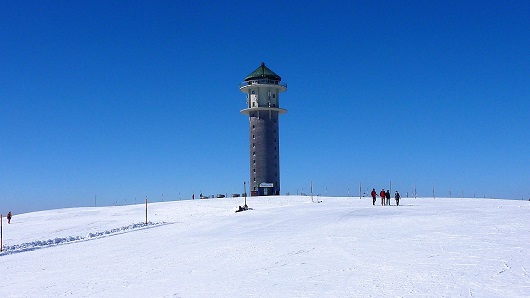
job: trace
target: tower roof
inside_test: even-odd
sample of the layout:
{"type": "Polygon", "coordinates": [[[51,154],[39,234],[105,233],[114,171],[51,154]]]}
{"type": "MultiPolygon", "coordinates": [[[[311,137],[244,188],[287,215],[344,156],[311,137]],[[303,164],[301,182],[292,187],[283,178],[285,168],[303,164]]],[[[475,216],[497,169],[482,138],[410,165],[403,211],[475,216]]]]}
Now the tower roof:
{"type": "Polygon", "coordinates": [[[247,81],[257,79],[264,78],[281,81],[281,77],[275,73],[267,67],[266,67],[264,62],[262,62],[260,66],[245,78],[244,81],[247,81]]]}

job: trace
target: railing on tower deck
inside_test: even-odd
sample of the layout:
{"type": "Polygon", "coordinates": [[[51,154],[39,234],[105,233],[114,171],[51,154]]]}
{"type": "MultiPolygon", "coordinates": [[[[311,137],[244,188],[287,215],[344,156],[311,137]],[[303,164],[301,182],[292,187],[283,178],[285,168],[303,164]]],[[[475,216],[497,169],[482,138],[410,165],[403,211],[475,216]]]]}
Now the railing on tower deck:
{"type": "Polygon", "coordinates": [[[287,84],[285,83],[281,83],[281,82],[277,80],[263,79],[257,79],[259,80],[255,80],[245,81],[241,83],[240,84],[240,88],[242,88],[246,86],[257,84],[264,84],[279,85],[284,87],[287,88],[287,84]]]}

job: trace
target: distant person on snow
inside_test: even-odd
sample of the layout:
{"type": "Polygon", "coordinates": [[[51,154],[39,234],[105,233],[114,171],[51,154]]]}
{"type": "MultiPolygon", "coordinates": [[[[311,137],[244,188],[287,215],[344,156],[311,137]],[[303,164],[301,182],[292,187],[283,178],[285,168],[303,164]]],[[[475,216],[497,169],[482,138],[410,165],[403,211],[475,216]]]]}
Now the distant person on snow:
{"type": "Polygon", "coordinates": [[[398,191],[396,191],[395,194],[396,205],[399,206],[400,195],[398,191]]]}
{"type": "Polygon", "coordinates": [[[7,215],[8,224],[10,224],[11,218],[12,218],[12,214],[10,210],[7,215]]]}
{"type": "Polygon", "coordinates": [[[386,200],[386,205],[390,206],[390,194],[388,189],[385,194],[386,200]]]}
{"type": "Polygon", "coordinates": [[[385,200],[386,194],[384,189],[382,189],[380,193],[381,201],[381,205],[384,206],[385,204],[385,200]]]}
{"type": "Polygon", "coordinates": [[[371,194],[373,201],[373,205],[375,205],[377,193],[376,192],[374,187],[371,193],[371,194]]]}

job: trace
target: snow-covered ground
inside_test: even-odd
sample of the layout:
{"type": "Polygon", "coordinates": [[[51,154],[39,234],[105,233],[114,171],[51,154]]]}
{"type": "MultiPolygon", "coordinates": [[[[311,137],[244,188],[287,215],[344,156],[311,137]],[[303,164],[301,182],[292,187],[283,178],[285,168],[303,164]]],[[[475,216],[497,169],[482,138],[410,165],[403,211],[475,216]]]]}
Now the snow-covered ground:
{"type": "Polygon", "coordinates": [[[319,198],[323,203],[311,203],[310,196],[248,198],[249,211],[235,213],[235,207],[243,204],[242,198],[231,198],[155,203],[148,205],[149,224],[145,224],[145,205],[62,209],[14,215],[10,225],[3,218],[3,237],[4,251],[0,255],[0,297],[55,297],[59,296],[122,297],[445,297],[530,297],[530,202],[509,200],[428,198],[402,199],[401,206],[372,206],[370,198],[319,198]]]}

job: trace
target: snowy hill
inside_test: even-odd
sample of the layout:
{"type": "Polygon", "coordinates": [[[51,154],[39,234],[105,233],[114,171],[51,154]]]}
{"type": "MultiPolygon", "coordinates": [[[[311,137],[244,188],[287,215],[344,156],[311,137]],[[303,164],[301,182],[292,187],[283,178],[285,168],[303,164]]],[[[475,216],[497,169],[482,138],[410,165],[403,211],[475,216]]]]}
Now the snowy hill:
{"type": "Polygon", "coordinates": [[[530,203],[526,201],[475,199],[402,199],[402,206],[372,206],[370,198],[321,198],[322,204],[311,203],[310,197],[282,197],[248,198],[249,211],[235,213],[235,207],[243,204],[242,198],[235,198],[153,203],[148,208],[149,224],[145,224],[145,205],[90,208],[73,208],[14,215],[11,225],[3,218],[3,237],[4,251],[0,255],[0,297],[54,297],[58,296],[125,297],[360,297],[530,297],[530,203]]]}

